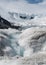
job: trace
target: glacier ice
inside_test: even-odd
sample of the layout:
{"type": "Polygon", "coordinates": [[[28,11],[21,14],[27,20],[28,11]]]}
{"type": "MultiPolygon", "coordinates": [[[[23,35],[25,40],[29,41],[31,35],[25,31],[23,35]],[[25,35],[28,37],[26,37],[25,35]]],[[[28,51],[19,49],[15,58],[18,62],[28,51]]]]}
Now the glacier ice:
{"type": "MultiPolygon", "coordinates": [[[[3,30],[0,30],[0,42],[1,44],[0,45],[2,46],[0,48],[4,52],[4,57],[6,55],[6,56],[11,56],[12,58],[13,56],[19,55],[19,56],[23,56],[24,48],[22,48],[21,46],[19,46],[18,42],[17,42],[17,34],[16,34],[17,32],[16,30],[13,30],[13,31],[12,30],[11,31],[10,30],[5,30],[4,32],[3,30]],[[9,32],[9,33],[6,33],[6,32],[9,32]],[[10,32],[9,31],[10,31],[10,32]],[[13,31],[14,31],[14,32],[13,31]]],[[[2,52],[0,53],[1,54],[2,52]]],[[[18,33],[20,33],[18,32],[18,33]]],[[[0,56],[1,56],[1,55],[0,56]]]]}
{"type": "MultiPolygon", "coordinates": [[[[13,28],[5,29],[0,29],[0,44],[1,42],[0,47],[1,45],[0,50],[0,64],[3,65],[46,65],[46,13],[45,15],[46,11],[46,6],[45,8],[46,2],[41,2],[42,0],[40,2],[40,0],[39,1],[37,0],[37,2],[39,3],[37,4],[28,4],[30,3],[27,4],[27,1],[23,0],[18,0],[19,2],[17,3],[18,2],[14,3],[15,2],[11,3],[13,2],[9,3],[5,2],[7,3],[4,3],[8,5],[5,7],[4,6],[5,6],[3,2],[2,8],[3,7],[5,8],[3,10],[0,6],[0,15],[5,19],[9,21],[10,21],[10,23],[14,25],[21,26],[21,30],[11,29],[13,28]],[[33,17],[32,19],[30,18],[33,17]],[[25,1],[26,3],[24,3],[25,1]],[[20,2],[21,1],[21,4],[20,2]]],[[[36,0],[33,0],[35,1],[36,1],[36,0]]],[[[42,1],[46,1],[44,0],[42,1]]],[[[1,2],[0,4],[1,6],[1,2]]]]}
{"type": "Polygon", "coordinates": [[[19,38],[19,44],[20,44],[20,46],[24,47],[25,48],[25,53],[24,56],[28,55],[27,56],[29,56],[34,53],[43,52],[46,51],[46,48],[43,46],[46,45],[46,31],[45,30],[46,30],[46,28],[36,28],[35,26],[34,28],[29,28],[24,31],[23,31],[23,33],[20,35],[20,38],[19,38]],[[43,49],[45,50],[43,51],[43,49]],[[44,48],[45,48],[45,49],[44,48]],[[28,54],[29,54],[29,55],[28,54]]]}

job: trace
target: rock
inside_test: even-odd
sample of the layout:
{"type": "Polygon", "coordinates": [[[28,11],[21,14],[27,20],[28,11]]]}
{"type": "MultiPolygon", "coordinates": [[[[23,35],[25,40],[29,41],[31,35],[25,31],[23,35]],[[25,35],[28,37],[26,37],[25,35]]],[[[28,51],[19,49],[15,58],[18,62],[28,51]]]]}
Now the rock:
{"type": "Polygon", "coordinates": [[[11,23],[9,22],[5,19],[0,16],[0,28],[4,28],[9,29],[7,28],[11,27],[11,23]]]}
{"type": "Polygon", "coordinates": [[[11,25],[11,28],[19,30],[22,30],[22,27],[21,26],[17,26],[11,25]]]}
{"type": "Polygon", "coordinates": [[[13,25],[8,21],[0,16],[0,29],[8,29],[8,28],[19,29],[17,30],[21,29],[21,26],[15,26],[13,25]]]}
{"type": "Polygon", "coordinates": [[[20,16],[21,19],[26,19],[28,17],[24,16],[20,16]]]}
{"type": "Polygon", "coordinates": [[[32,15],[30,19],[34,19],[34,17],[32,15]]]}

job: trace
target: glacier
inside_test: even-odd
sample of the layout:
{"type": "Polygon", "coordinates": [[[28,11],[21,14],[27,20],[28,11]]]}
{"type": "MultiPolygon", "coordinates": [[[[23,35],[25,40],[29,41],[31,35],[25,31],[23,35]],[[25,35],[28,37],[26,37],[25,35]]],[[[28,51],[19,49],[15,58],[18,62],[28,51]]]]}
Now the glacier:
{"type": "MultiPolygon", "coordinates": [[[[20,29],[12,28],[9,27],[8,29],[0,29],[0,64],[3,65],[46,65],[46,0],[0,0],[0,15],[3,19],[7,20],[10,24],[15,26],[19,26],[21,27],[20,29]]],[[[3,22],[2,19],[0,22],[3,22]]]]}

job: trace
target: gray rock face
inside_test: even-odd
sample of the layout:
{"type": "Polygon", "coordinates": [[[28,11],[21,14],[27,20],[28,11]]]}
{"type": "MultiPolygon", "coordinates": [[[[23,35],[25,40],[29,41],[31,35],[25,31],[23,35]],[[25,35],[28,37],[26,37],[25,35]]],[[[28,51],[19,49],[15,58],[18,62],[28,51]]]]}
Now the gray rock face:
{"type": "Polygon", "coordinates": [[[0,15],[0,29],[6,29],[11,28],[20,30],[19,29],[21,30],[21,26],[15,26],[13,25],[8,21],[2,17],[0,15]]]}

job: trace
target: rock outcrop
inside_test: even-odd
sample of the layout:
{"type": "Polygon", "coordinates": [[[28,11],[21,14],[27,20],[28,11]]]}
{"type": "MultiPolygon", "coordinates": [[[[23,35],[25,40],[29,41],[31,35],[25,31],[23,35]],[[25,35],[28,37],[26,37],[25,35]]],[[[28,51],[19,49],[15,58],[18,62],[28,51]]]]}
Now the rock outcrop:
{"type": "Polygon", "coordinates": [[[21,26],[15,26],[13,25],[8,21],[0,16],[0,29],[8,29],[8,28],[19,29],[17,30],[21,29],[21,26]]]}

